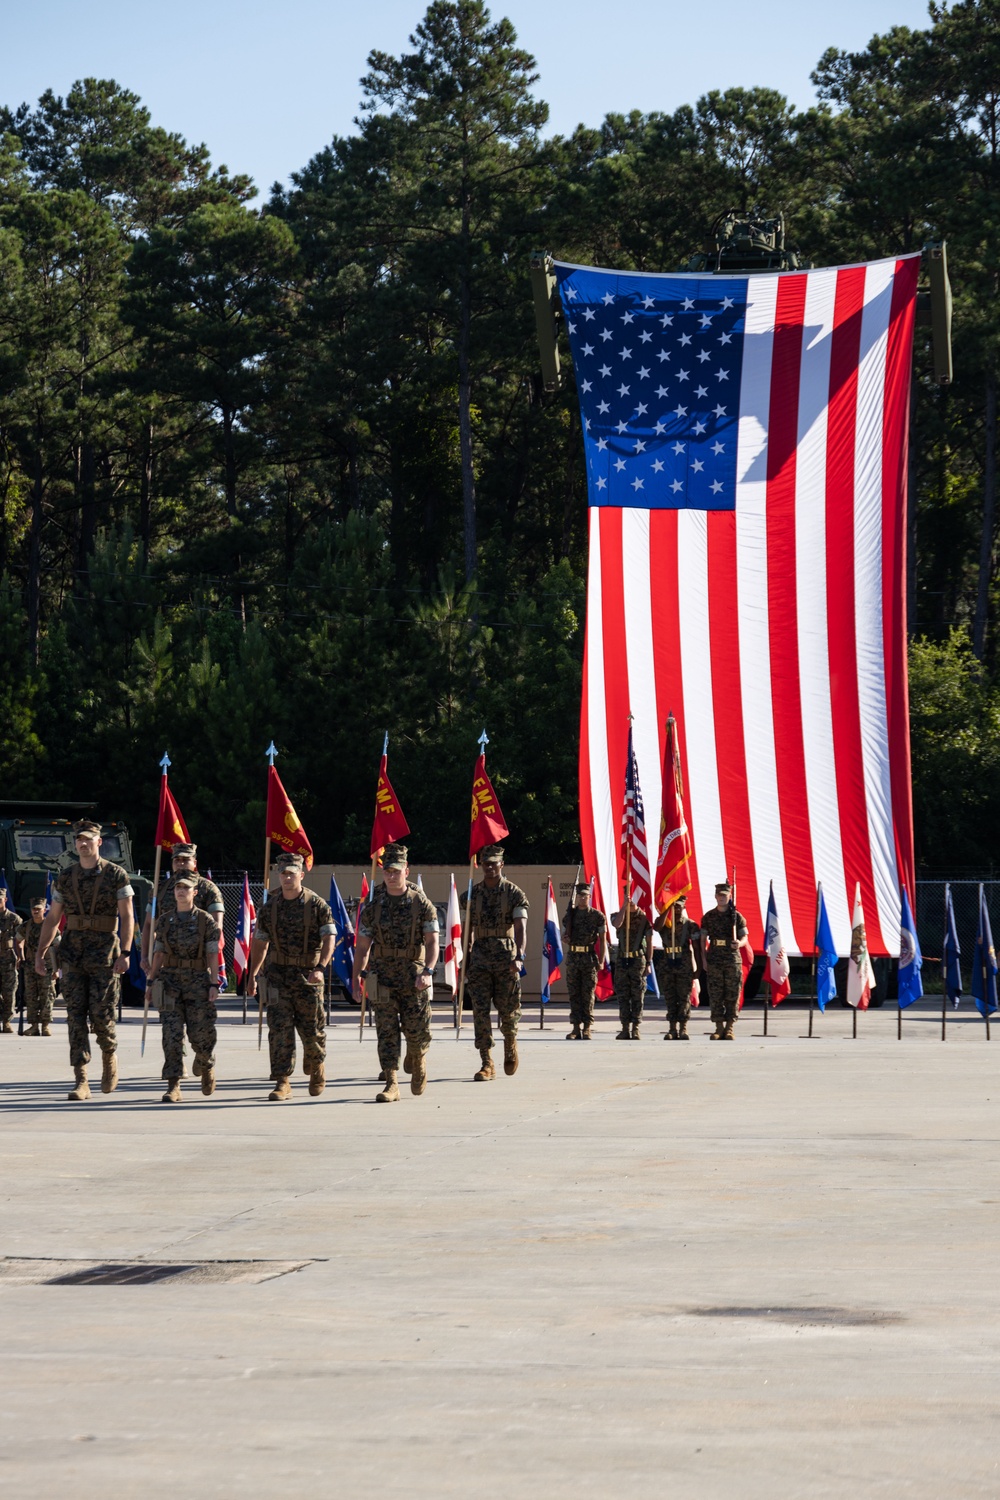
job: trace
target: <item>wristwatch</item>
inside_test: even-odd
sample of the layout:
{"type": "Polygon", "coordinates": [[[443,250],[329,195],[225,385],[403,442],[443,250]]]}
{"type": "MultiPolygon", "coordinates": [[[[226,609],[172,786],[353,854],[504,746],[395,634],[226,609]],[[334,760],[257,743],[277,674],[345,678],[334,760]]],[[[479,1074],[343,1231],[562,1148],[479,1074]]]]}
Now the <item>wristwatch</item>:
{"type": "Polygon", "coordinates": [[[432,976],[434,971],[430,966],[424,965],[421,971],[422,975],[427,976],[432,976]]]}

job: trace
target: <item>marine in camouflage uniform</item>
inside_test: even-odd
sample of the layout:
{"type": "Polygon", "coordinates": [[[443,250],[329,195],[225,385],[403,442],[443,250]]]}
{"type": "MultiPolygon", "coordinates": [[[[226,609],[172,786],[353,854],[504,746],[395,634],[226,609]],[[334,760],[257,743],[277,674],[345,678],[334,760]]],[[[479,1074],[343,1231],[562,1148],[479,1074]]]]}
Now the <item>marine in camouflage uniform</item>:
{"type": "MultiPolygon", "coordinates": [[[[516,1037],[521,1011],[520,969],[524,956],[528,899],[522,890],[502,876],[504,850],[498,845],[484,847],[477,856],[485,877],[472,890],[469,940],[471,948],[466,964],[466,989],[473,1011],[475,1042],[481,1057],[481,1066],[474,1076],[476,1082],[494,1079],[492,1009],[495,1004],[504,1041],[504,1073],[511,1077],[519,1067],[516,1037]]],[[[467,891],[459,898],[463,914],[470,901],[467,891]]]]}
{"type": "Polygon", "coordinates": [[[24,954],[25,1013],[28,1024],[27,1035],[50,1035],[58,965],[59,936],[56,934],[46,953],[44,961],[46,972],[44,977],[37,974],[34,967],[36,953],[44,921],[46,902],[44,897],[34,899],[31,905],[32,919],[24,927],[24,954]]]}
{"type": "Polygon", "coordinates": [[[373,892],[359,919],[355,960],[356,994],[360,1000],[361,976],[367,962],[367,990],[373,1006],[379,1059],[386,1087],[376,1096],[378,1102],[396,1102],[400,1098],[397,1079],[402,1034],[406,1041],[405,1071],[411,1075],[411,1093],[422,1094],[426,1084],[425,1056],[431,1041],[433,974],[439,947],[439,923],[435,906],[417,886],[407,881],[408,857],[405,845],[393,844],[385,847],[382,858],[385,881],[373,892]]]}
{"type": "Polygon", "coordinates": [[[639,1039],[647,976],[651,968],[652,925],[630,899],[612,918],[612,922],[620,934],[614,961],[614,975],[615,995],[618,1002],[621,1027],[616,1039],[639,1039]],[[626,910],[628,914],[628,935],[626,948],[626,910]]]}
{"type": "Polygon", "coordinates": [[[665,1039],[690,1040],[687,1028],[690,1015],[692,989],[698,978],[699,927],[686,917],[686,896],[679,896],[669,909],[658,916],[653,928],[662,936],[663,949],[654,949],[653,960],[659,989],[665,1004],[668,1027],[665,1039]]]}
{"type": "Polygon", "coordinates": [[[701,921],[701,935],[712,1020],[716,1028],[710,1039],[734,1039],[733,1030],[738,1014],[742,983],[742,966],[740,950],[749,938],[745,918],[731,904],[731,886],[726,881],[716,885],[717,908],[705,912],[701,921]]]}
{"type": "Polygon", "coordinates": [[[23,956],[23,919],[15,912],[8,909],[6,888],[0,888],[0,1028],[5,1033],[12,1033],[11,1018],[13,1014],[16,995],[19,961],[23,956]]]}
{"type": "Polygon", "coordinates": [[[310,1078],[309,1091],[315,1098],[325,1089],[325,1059],[326,1051],[323,967],[331,961],[336,931],[329,903],[303,885],[304,861],[301,854],[284,852],[275,861],[281,882],[281,894],[272,893],[258,915],[251,952],[251,976],[247,994],[256,993],[256,976],[266,955],[263,977],[267,985],[267,1020],[271,1075],[276,1085],[269,1095],[271,1101],[289,1099],[296,1056],[296,1031],[303,1044],[303,1070],[310,1078]]]}
{"type": "Polygon", "coordinates": [[[213,917],[194,905],[198,876],[181,873],[173,882],[174,909],[157,917],[154,930],[153,953],[149,981],[160,1009],[164,1062],[161,1076],[169,1083],[162,1102],[179,1103],[185,1029],[195,1054],[196,1076],[200,1076],[202,1095],[209,1096],[215,1091],[215,1060],[220,930],[213,917]]]}
{"type": "Polygon", "coordinates": [[[119,945],[119,924],[126,954],[130,948],[134,929],[133,892],[126,870],[99,857],[100,826],[86,819],[73,825],[79,863],[60,872],[53,885],[52,905],[39,936],[35,962],[36,973],[44,973],[45,957],[64,913],[67,920],[60,951],[63,996],[66,1006],[71,1062],[76,1075],[76,1086],[67,1097],[76,1102],[91,1097],[86,1072],[90,1057],[90,1026],[94,1028],[103,1056],[102,1092],[111,1093],[117,1085],[116,1027],[119,975],[127,971],[128,962],[119,945]]]}
{"type": "Polygon", "coordinates": [[[607,937],[607,924],[604,915],[590,907],[590,885],[584,882],[575,885],[574,904],[563,919],[565,977],[569,994],[570,1017],[572,1028],[566,1039],[590,1039],[593,1022],[597,976],[605,961],[607,937]]]}

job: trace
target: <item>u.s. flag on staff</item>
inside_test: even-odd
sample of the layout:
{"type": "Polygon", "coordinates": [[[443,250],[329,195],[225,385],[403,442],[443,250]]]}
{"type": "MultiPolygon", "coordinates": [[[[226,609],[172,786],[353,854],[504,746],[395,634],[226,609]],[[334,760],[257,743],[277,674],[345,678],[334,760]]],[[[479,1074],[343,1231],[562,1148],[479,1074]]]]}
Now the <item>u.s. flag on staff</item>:
{"type": "Polygon", "coordinates": [[[849,951],[853,888],[860,882],[871,953],[898,953],[901,879],[912,889],[913,853],[904,618],[906,450],[912,335],[919,256],[838,268],[745,276],[631,274],[556,263],[583,417],[590,511],[588,610],[581,727],[581,824],[586,865],[597,872],[600,905],[612,911],[620,898],[622,872],[617,837],[630,711],[635,750],[647,805],[659,805],[666,717],[674,711],[694,854],[692,909],[711,907],[714,884],[735,867],[752,946],[760,948],[770,881],[785,920],[788,953],[812,952],[817,882],[822,882],[837,947],[849,951]]]}

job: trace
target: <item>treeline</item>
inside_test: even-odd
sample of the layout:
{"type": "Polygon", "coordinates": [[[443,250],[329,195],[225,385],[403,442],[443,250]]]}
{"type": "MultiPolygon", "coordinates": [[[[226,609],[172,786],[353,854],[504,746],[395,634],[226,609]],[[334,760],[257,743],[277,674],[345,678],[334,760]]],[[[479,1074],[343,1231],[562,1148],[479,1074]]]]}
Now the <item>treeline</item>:
{"type": "Polygon", "coordinates": [[[572,375],[556,397],[541,391],[526,266],[535,247],[575,261],[659,270],[682,268],[723,208],[784,211],[791,241],[815,264],[879,257],[948,237],[955,292],[955,385],[934,388],[925,348],[917,349],[911,484],[917,548],[911,599],[918,852],[933,865],[989,860],[1000,806],[1000,719],[994,570],[1000,221],[1000,0],[932,6],[926,31],[895,29],[855,56],[829,51],[816,68],[820,104],[802,113],[767,88],[713,93],[670,114],[612,116],[567,138],[549,136],[533,60],[477,0],[436,0],[401,57],[371,54],[355,134],[334,140],[258,207],[253,186],[153,120],[136,96],[112,81],[83,80],[65,97],[0,108],[0,797],[88,797],[150,839],[160,753],[168,747],[179,801],[216,867],[259,863],[267,744],[274,736],[282,775],[321,857],[355,860],[367,847],[376,760],[388,728],[392,775],[424,861],[462,856],[475,739],[486,724],[493,772],[520,859],[573,859],[576,849],[576,762],[586,543],[585,483],[572,375]]]}

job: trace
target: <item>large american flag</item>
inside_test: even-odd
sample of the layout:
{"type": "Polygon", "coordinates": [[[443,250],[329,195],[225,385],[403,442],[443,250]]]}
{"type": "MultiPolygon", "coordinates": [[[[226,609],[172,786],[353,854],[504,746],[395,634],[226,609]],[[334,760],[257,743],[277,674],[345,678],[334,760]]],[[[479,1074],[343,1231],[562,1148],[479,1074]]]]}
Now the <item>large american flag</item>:
{"type": "Polygon", "coordinates": [[[623,869],[627,866],[631,876],[631,890],[626,892],[651,923],[654,917],[651,866],[647,842],[643,801],[636,758],[634,751],[631,729],[629,729],[624,792],[621,824],[620,853],[623,869]]]}
{"type": "Polygon", "coordinates": [[[771,880],[794,954],[813,952],[817,881],[822,881],[837,947],[849,952],[852,891],[860,880],[871,952],[898,953],[901,878],[912,887],[913,855],[904,616],[906,448],[913,317],[919,256],[830,269],[740,276],[634,274],[558,263],[556,269],[579,388],[591,511],[587,630],[581,727],[581,824],[587,869],[597,875],[600,904],[614,909],[624,875],[615,827],[629,722],[646,797],[656,807],[660,796],[666,718],[674,710],[694,850],[692,907],[712,905],[714,884],[736,865],[752,945],[760,948],[771,880]]]}

